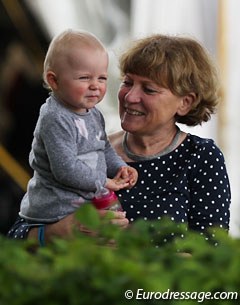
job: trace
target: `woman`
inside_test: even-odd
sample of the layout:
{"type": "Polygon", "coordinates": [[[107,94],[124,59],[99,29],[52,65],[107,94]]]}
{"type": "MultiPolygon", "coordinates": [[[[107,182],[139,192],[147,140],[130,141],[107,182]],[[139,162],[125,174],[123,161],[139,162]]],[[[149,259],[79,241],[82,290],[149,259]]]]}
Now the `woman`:
{"type": "Polygon", "coordinates": [[[211,115],[215,111],[219,96],[217,72],[207,53],[199,43],[189,38],[155,35],[136,42],[120,59],[120,68],[123,79],[118,95],[122,131],[112,136],[111,141],[118,153],[127,161],[139,171],[139,180],[137,184],[131,191],[119,192],[119,196],[130,222],[138,218],[151,219],[160,219],[167,214],[174,221],[188,223],[188,228],[204,232],[207,228],[215,226],[228,229],[229,221],[230,187],[222,153],[212,140],[200,138],[183,132],[177,127],[176,123],[182,123],[192,127],[209,120],[211,115]]]}
{"type": "MultiPolygon", "coordinates": [[[[180,123],[193,126],[207,122],[215,111],[219,98],[219,83],[216,70],[207,52],[196,40],[185,37],[175,36],[153,35],[136,41],[120,58],[120,69],[122,76],[122,83],[118,93],[121,124],[123,130],[110,136],[110,141],[120,156],[133,167],[137,169],[139,176],[137,184],[130,190],[119,191],[118,195],[126,214],[116,214],[115,223],[124,226],[128,223],[140,218],[147,220],[160,220],[165,216],[169,216],[172,221],[188,224],[189,229],[196,230],[203,234],[207,229],[212,227],[229,228],[229,207],[231,199],[229,181],[222,152],[211,139],[204,139],[181,131],[175,123],[180,123]]],[[[61,235],[68,235],[71,230],[74,217],[72,215],[53,225],[46,227],[48,237],[54,234],[61,235]]],[[[36,229],[32,229],[29,236],[36,236],[36,229]]]]}

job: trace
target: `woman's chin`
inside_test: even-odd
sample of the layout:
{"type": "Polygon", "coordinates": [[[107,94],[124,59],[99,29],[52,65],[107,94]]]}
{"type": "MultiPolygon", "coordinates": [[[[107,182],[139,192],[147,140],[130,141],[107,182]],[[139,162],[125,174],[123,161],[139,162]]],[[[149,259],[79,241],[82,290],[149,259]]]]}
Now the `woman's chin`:
{"type": "Polygon", "coordinates": [[[133,132],[137,130],[138,129],[136,124],[129,121],[121,121],[121,125],[122,129],[128,132],[133,132]]]}

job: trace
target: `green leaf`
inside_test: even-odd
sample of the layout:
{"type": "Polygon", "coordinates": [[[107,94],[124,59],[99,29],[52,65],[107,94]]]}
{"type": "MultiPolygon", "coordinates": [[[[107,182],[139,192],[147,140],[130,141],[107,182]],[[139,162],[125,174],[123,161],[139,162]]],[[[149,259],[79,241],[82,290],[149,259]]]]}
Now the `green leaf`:
{"type": "Polygon", "coordinates": [[[99,226],[100,226],[101,222],[99,214],[94,206],[90,203],[87,203],[83,205],[75,212],[76,218],[80,223],[88,228],[88,229],[93,230],[98,230],[99,226]]]}

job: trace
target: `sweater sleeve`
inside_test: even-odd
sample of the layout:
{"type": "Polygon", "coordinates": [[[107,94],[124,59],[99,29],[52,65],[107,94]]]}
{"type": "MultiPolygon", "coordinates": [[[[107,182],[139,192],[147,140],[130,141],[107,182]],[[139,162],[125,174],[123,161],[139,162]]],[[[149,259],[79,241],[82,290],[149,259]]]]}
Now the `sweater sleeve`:
{"type": "Polygon", "coordinates": [[[106,134],[105,129],[105,121],[102,114],[99,111],[100,118],[104,133],[103,138],[104,136],[105,146],[105,158],[107,166],[107,175],[109,178],[113,178],[117,173],[118,169],[123,166],[127,166],[127,165],[123,160],[116,152],[114,148],[112,146],[106,134]]]}

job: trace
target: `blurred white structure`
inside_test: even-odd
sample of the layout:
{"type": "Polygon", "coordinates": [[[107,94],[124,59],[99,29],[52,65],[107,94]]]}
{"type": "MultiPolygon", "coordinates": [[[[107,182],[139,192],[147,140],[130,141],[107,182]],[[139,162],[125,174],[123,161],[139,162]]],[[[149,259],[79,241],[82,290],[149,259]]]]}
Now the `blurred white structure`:
{"type": "Polygon", "coordinates": [[[226,79],[225,90],[226,94],[225,109],[225,125],[222,132],[223,132],[225,142],[224,145],[224,151],[228,168],[232,191],[232,201],[230,231],[233,236],[240,236],[240,117],[240,56],[239,58],[240,50],[240,39],[239,41],[240,33],[240,2],[236,0],[226,0],[226,33],[227,55],[226,79]]]}
{"type": "Polygon", "coordinates": [[[240,236],[240,194],[239,190],[240,178],[239,166],[240,162],[240,122],[239,118],[240,108],[240,90],[239,86],[240,80],[240,43],[239,39],[240,35],[240,1],[236,0],[133,0],[37,0],[25,0],[42,24],[49,38],[66,28],[81,28],[92,32],[100,38],[108,48],[110,53],[109,88],[105,101],[101,103],[100,107],[105,115],[107,131],[111,132],[120,128],[117,107],[117,92],[119,82],[118,78],[117,55],[126,46],[128,41],[155,32],[192,35],[202,42],[219,62],[223,80],[224,98],[223,105],[220,109],[220,115],[213,117],[209,123],[205,123],[202,127],[195,127],[190,130],[181,126],[181,128],[204,137],[212,137],[223,151],[225,156],[232,189],[232,199],[230,233],[235,236],[240,236]]]}

